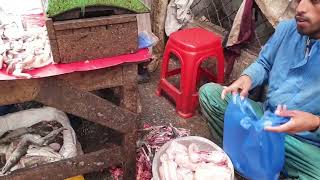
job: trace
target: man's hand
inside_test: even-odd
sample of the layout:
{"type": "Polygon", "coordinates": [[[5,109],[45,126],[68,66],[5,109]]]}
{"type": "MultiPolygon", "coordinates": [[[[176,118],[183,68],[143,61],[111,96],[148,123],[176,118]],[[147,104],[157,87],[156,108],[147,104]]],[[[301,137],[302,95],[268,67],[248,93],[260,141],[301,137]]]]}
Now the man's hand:
{"type": "Polygon", "coordinates": [[[265,127],[265,130],[274,132],[278,132],[295,133],[305,131],[312,131],[317,129],[320,125],[320,118],[310,113],[296,110],[287,110],[286,106],[278,105],[277,110],[274,112],[279,116],[286,117],[290,117],[290,118],[289,122],[279,126],[271,127],[272,126],[265,127]]]}
{"type": "Polygon", "coordinates": [[[221,98],[224,99],[227,93],[230,93],[235,94],[240,93],[240,97],[244,97],[248,96],[248,93],[251,87],[252,83],[252,81],[250,77],[246,75],[244,75],[242,76],[229,86],[223,89],[222,93],[221,94],[221,98]]]}

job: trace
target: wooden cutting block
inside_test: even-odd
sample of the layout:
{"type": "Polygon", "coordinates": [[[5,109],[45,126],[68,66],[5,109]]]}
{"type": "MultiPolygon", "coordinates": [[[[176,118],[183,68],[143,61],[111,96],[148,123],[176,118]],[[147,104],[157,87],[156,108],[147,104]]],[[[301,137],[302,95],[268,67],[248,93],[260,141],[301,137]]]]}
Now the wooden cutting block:
{"type": "Polygon", "coordinates": [[[68,63],[78,61],[82,61],[130,53],[135,52],[138,48],[138,34],[137,19],[135,14],[126,14],[124,15],[116,15],[72,20],[60,21],[54,21],[50,18],[46,18],[46,24],[54,61],[57,63],[68,63]]]}

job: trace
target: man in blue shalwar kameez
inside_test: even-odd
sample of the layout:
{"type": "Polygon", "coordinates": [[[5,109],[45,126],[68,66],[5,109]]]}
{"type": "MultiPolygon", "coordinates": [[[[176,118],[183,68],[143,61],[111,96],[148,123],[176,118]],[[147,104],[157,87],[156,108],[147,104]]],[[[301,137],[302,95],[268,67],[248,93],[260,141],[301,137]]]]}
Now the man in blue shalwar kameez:
{"type": "Polygon", "coordinates": [[[294,19],[281,22],[277,27],[273,35],[263,48],[257,60],[246,69],[237,81],[225,88],[217,84],[211,83],[205,85],[201,87],[199,92],[200,104],[203,115],[208,122],[212,130],[213,135],[222,142],[224,112],[232,93],[240,93],[241,96],[248,96],[248,91],[257,86],[267,84],[268,88],[266,100],[263,104],[252,101],[250,102],[258,114],[262,114],[266,110],[271,110],[280,116],[289,117],[291,121],[280,126],[272,127],[266,127],[266,130],[274,132],[283,132],[288,133],[285,142],[286,158],[284,170],[292,179],[301,179],[303,180],[320,179],[320,102],[320,0],[296,0],[296,18],[294,19]]]}

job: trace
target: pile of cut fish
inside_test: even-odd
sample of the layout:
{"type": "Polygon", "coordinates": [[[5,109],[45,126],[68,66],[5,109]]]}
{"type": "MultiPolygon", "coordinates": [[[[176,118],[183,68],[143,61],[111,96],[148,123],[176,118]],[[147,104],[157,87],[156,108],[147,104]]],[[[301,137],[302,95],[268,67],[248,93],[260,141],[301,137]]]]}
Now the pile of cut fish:
{"type": "Polygon", "coordinates": [[[177,128],[171,125],[167,126],[151,126],[147,124],[145,124],[143,129],[140,132],[142,137],[137,143],[137,154],[136,169],[137,167],[136,175],[136,179],[139,180],[148,180],[152,179],[152,162],[156,152],[166,143],[173,139],[175,139],[181,137],[189,136],[190,134],[190,130],[188,130],[181,128],[177,128]]]}
{"type": "Polygon", "coordinates": [[[49,41],[47,34],[47,31],[45,26],[34,28],[24,28],[23,23],[21,16],[9,14],[7,14],[1,10],[0,15],[0,69],[5,68],[7,73],[15,76],[21,78],[31,78],[32,76],[24,71],[42,67],[47,65],[53,63],[49,41]]]}
{"type": "Polygon", "coordinates": [[[196,143],[191,143],[188,147],[173,140],[170,144],[165,153],[160,156],[160,161],[161,166],[159,168],[160,180],[231,180],[232,176],[232,170],[228,164],[228,159],[224,152],[216,151],[206,151],[200,150],[196,143]]]}
{"type": "Polygon", "coordinates": [[[4,134],[0,137],[0,167],[2,167],[0,175],[4,175],[17,169],[28,167],[32,167],[51,162],[62,160],[63,156],[59,152],[63,144],[63,130],[65,130],[59,122],[55,121],[43,121],[32,126],[23,128],[19,128],[15,130],[9,131],[4,134]]]}

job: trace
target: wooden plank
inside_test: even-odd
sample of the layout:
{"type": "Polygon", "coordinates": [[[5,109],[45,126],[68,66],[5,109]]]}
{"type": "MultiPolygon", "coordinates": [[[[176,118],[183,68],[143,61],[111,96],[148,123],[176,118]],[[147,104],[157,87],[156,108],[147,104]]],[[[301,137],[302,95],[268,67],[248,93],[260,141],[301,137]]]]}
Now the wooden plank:
{"type": "MultiPolygon", "coordinates": [[[[152,33],[151,22],[151,14],[149,13],[144,13],[142,14],[137,14],[138,33],[145,31],[148,32],[152,33]]],[[[143,0],[143,3],[152,11],[151,7],[152,3],[152,0],[143,0]]],[[[150,47],[149,50],[150,53],[153,54],[153,47],[150,47]]]]}
{"type": "Polygon", "coordinates": [[[53,20],[51,18],[47,18],[45,19],[46,27],[47,31],[50,44],[52,54],[54,62],[59,63],[60,63],[60,55],[58,47],[58,44],[56,39],[56,35],[53,24],[53,20]]]}
{"type": "Polygon", "coordinates": [[[121,86],[123,85],[122,66],[114,66],[116,67],[111,67],[92,71],[78,72],[71,73],[58,76],[57,78],[61,79],[67,82],[73,86],[83,91],[90,91],[114,87],[121,86]]]}
{"type": "Polygon", "coordinates": [[[144,32],[142,31],[152,32],[151,28],[151,24],[150,13],[147,13],[143,14],[137,14],[138,30],[138,32],[144,32]]]}
{"type": "Polygon", "coordinates": [[[152,20],[152,29],[155,34],[159,39],[159,43],[155,46],[155,53],[159,53],[162,54],[165,44],[165,36],[166,38],[165,29],[165,23],[167,7],[169,0],[153,0],[152,3],[152,12],[151,16],[152,20]]]}
{"type": "Polygon", "coordinates": [[[61,180],[65,178],[71,177],[92,172],[97,172],[107,168],[113,165],[121,164],[124,160],[122,152],[120,146],[113,146],[113,147],[90,153],[82,155],[76,157],[55,162],[43,165],[37,167],[20,169],[15,171],[11,174],[7,176],[1,177],[1,179],[8,180],[61,180]]]}
{"type": "Polygon", "coordinates": [[[61,60],[60,55],[58,44],[56,39],[51,39],[49,40],[52,54],[54,62],[56,63],[60,63],[61,60]]]}
{"type": "Polygon", "coordinates": [[[68,83],[54,77],[49,78],[45,78],[47,79],[41,83],[40,90],[35,100],[39,102],[49,106],[54,107],[68,113],[72,114],[113,129],[120,132],[124,133],[130,130],[132,123],[135,123],[137,116],[136,114],[129,111],[121,108],[113,104],[108,101],[97,96],[91,93],[80,90],[68,83]]]}
{"type": "Polygon", "coordinates": [[[29,80],[18,80],[0,81],[0,95],[1,93],[0,100],[0,105],[4,105],[11,104],[20,103],[33,100],[35,98],[40,87],[39,81],[35,79],[31,79],[29,80]]]}
{"type": "Polygon", "coordinates": [[[137,83],[137,68],[138,70],[137,64],[128,64],[123,66],[123,85],[121,88],[122,92],[121,93],[121,99],[120,106],[125,108],[132,112],[138,113],[138,95],[137,88],[138,90],[137,83]]]}
{"type": "MultiPolygon", "coordinates": [[[[89,59],[95,59],[113,56],[135,52],[138,48],[138,36],[137,21],[133,22],[130,22],[118,24],[111,24],[107,26],[103,26],[103,30],[96,31],[96,27],[92,32],[89,28],[81,29],[74,29],[70,35],[70,31],[65,35],[57,35],[58,48],[59,48],[61,63],[68,63],[76,61],[85,61],[89,59]]],[[[55,32],[58,34],[59,31],[55,32]]]]}
{"type": "MultiPolygon", "coordinates": [[[[138,30],[138,32],[146,31],[148,32],[152,32],[151,26],[151,22],[150,13],[144,13],[140,14],[137,14],[138,30]]],[[[151,9],[151,6],[152,0],[143,0],[142,2],[149,8],[151,9]]]]}
{"type": "Polygon", "coordinates": [[[152,29],[153,33],[159,38],[159,42],[155,46],[153,49],[154,60],[149,63],[148,67],[149,71],[153,72],[154,70],[155,72],[158,67],[160,61],[161,62],[162,55],[164,51],[165,45],[165,36],[166,38],[165,29],[165,22],[167,7],[169,0],[153,0],[152,3],[152,11],[151,15],[152,29]]]}
{"type": "Polygon", "coordinates": [[[46,18],[45,21],[48,35],[49,39],[56,39],[55,34],[53,23],[52,19],[50,18],[46,18]]]}
{"type": "MultiPolygon", "coordinates": [[[[123,85],[122,76],[122,66],[113,67],[107,68],[91,71],[81,72],[76,72],[68,74],[57,76],[57,78],[61,79],[66,81],[72,85],[84,91],[91,91],[101,89],[121,86],[123,85]]],[[[20,103],[34,100],[38,93],[40,88],[40,84],[46,81],[46,78],[39,79],[34,79],[26,80],[28,79],[18,80],[0,81],[0,105],[4,105],[11,104],[20,103]]]]}
{"type": "Polygon", "coordinates": [[[124,136],[123,142],[122,143],[123,149],[123,153],[126,160],[123,167],[124,169],[124,179],[127,180],[135,180],[136,178],[136,151],[137,133],[137,124],[133,124],[132,127],[131,131],[126,133],[124,136]]]}
{"type": "Polygon", "coordinates": [[[137,19],[135,14],[127,14],[125,15],[116,15],[105,17],[88,18],[82,19],[62,21],[54,22],[55,33],[56,41],[50,39],[53,50],[53,58],[56,63],[67,63],[79,61],[85,61],[89,59],[96,59],[135,52],[138,48],[138,34],[137,19]],[[58,53],[54,52],[58,51],[58,53]]]}
{"type": "Polygon", "coordinates": [[[73,29],[91,27],[105,25],[115,24],[119,24],[129,22],[133,22],[137,21],[136,15],[134,14],[128,14],[124,15],[116,15],[105,17],[99,17],[83,19],[70,20],[64,21],[60,21],[54,22],[54,27],[56,31],[69,29],[73,29]]]}

